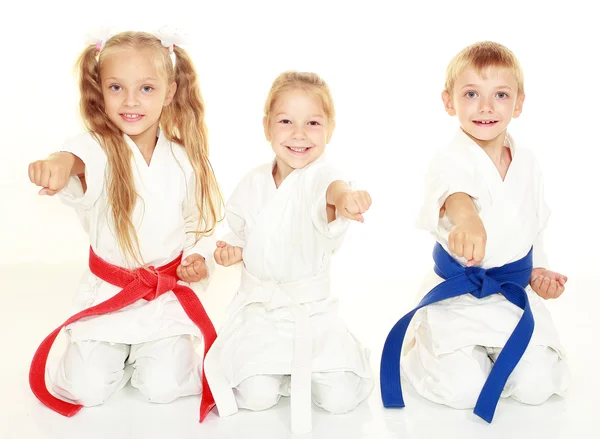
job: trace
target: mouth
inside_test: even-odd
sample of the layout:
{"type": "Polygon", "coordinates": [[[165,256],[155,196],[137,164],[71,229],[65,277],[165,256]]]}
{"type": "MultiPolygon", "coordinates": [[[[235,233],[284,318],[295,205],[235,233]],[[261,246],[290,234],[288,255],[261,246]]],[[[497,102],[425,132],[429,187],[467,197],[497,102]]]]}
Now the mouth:
{"type": "Polygon", "coordinates": [[[299,156],[303,156],[307,154],[309,154],[308,153],[312,147],[293,147],[285,145],[284,146],[294,155],[299,156]]]}
{"type": "Polygon", "coordinates": [[[141,120],[141,119],[145,116],[140,114],[134,113],[120,113],[121,118],[125,121],[128,122],[136,122],[141,120]]]}
{"type": "Polygon", "coordinates": [[[483,127],[491,127],[495,125],[500,121],[496,120],[474,120],[473,122],[476,126],[483,127]]]}

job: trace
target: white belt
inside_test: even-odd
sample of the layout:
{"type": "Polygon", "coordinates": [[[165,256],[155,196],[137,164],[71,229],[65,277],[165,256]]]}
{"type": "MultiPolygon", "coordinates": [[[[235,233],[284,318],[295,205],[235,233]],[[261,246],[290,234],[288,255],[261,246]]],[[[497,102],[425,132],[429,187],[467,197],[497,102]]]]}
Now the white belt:
{"type": "MultiPolygon", "coordinates": [[[[294,434],[303,434],[312,431],[311,390],[312,358],[312,333],[310,323],[310,317],[301,304],[321,300],[329,297],[329,290],[330,280],[328,271],[309,279],[291,283],[280,283],[273,281],[265,281],[255,278],[243,267],[240,288],[241,292],[247,294],[247,298],[232,317],[249,304],[256,303],[267,303],[269,309],[290,308],[295,324],[295,331],[293,355],[291,366],[291,429],[294,434]]],[[[237,412],[237,405],[230,384],[220,370],[218,355],[222,346],[218,337],[206,358],[205,365],[205,371],[221,417],[230,415],[237,412]]]]}

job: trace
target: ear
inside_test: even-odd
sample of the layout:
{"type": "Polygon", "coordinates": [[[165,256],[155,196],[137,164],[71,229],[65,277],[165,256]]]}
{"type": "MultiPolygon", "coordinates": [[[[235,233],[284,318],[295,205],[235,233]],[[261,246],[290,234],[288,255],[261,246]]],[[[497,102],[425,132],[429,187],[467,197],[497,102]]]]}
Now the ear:
{"type": "Polygon", "coordinates": [[[177,85],[176,82],[173,82],[169,85],[163,106],[168,106],[172,101],[175,95],[177,89],[177,85]]]}
{"type": "Polygon", "coordinates": [[[334,131],[335,127],[335,121],[331,121],[330,123],[329,121],[327,128],[328,132],[327,133],[326,143],[327,145],[330,141],[334,131]]]}
{"type": "Polygon", "coordinates": [[[263,119],[263,127],[266,140],[270,142],[271,140],[270,132],[269,127],[269,122],[267,116],[264,116],[263,119]]]}
{"type": "Polygon", "coordinates": [[[515,108],[513,112],[513,118],[518,118],[522,112],[522,110],[525,98],[525,94],[521,93],[518,97],[516,103],[515,108]]]}
{"type": "Polygon", "coordinates": [[[448,91],[444,90],[442,93],[442,99],[444,104],[444,108],[447,113],[451,116],[455,116],[456,115],[456,111],[453,104],[452,99],[448,91]]]}

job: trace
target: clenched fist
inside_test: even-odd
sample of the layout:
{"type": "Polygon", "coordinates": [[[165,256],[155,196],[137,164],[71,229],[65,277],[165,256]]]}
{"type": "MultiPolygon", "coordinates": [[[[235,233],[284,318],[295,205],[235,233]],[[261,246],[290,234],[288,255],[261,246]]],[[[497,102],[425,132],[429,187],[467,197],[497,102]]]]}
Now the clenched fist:
{"type": "Polygon", "coordinates": [[[467,261],[467,266],[480,265],[485,255],[487,236],[483,223],[478,215],[473,215],[459,222],[453,229],[449,235],[448,242],[449,249],[451,253],[458,257],[464,257],[467,261]]]}
{"type": "Polygon", "coordinates": [[[217,241],[217,248],[214,253],[214,257],[217,264],[227,267],[235,264],[242,261],[242,248],[235,246],[230,245],[223,241],[217,241]]]}
{"type": "Polygon", "coordinates": [[[344,192],[337,199],[335,205],[337,211],[340,215],[350,219],[358,221],[362,223],[364,222],[364,218],[362,214],[366,212],[370,208],[372,201],[368,192],[363,190],[344,192]]]}
{"type": "Polygon", "coordinates": [[[39,193],[41,195],[54,195],[67,186],[76,159],[74,155],[70,153],[64,153],[62,152],[53,154],[46,159],[33,162],[29,166],[29,177],[31,182],[42,188],[39,193]]]}
{"type": "Polygon", "coordinates": [[[189,283],[198,282],[207,277],[208,275],[208,270],[206,266],[204,257],[195,253],[186,257],[178,267],[177,272],[178,277],[183,281],[189,283]]]}

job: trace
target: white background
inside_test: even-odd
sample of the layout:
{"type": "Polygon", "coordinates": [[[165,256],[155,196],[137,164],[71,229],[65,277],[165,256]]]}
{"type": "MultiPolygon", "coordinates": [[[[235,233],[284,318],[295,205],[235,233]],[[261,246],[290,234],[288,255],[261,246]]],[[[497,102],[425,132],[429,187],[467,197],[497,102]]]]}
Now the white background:
{"type": "Polygon", "coordinates": [[[316,71],[330,83],[337,110],[337,128],[328,150],[335,162],[352,173],[361,187],[370,191],[375,202],[363,226],[356,227],[362,237],[347,247],[355,255],[378,254],[360,261],[368,271],[400,265],[408,271],[431,264],[419,233],[413,225],[421,200],[424,169],[433,150],[449,140],[458,123],[444,112],[440,97],[447,63],[462,47],[485,38],[503,43],[518,55],[525,73],[526,98],[523,115],[508,127],[521,143],[533,149],[546,172],[548,204],[554,209],[547,240],[553,266],[568,273],[594,271],[593,244],[597,244],[594,194],[598,185],[597,164],[600,158],[598,84],[599,37],[595,15],[575,2],[467,2],[456,1],[403,6],[404,2],[266,2],[159,2],[148,0],[142,3],[121,1],[83,2],[52,1],[33,6],[28,2],[15,3],[21,14],[4,15],[8,29],[2,45],[2,156],[0,172],[1,207],[0,262],[78,260],[86,250],[86,239],[73,214],[55,199],[37,196],[37,189],[27,181],[27,164],[59,148],[65,138],[80,132],[77,89],[72,71],[89,27],[101,24],[148,31],[170,22],[185,29],[190,35],[189,49],[197,68],[206,104],[212,161],[225,197],[248,168],[272,158],[261,128],[262,107],[273,78],[286,69],[316,71]]]}
{"type": "MultiPolygon", "coordinates": [[[[206,105],[212,161],[225,198],[248,169],[271,159],[272,153],[261,128],[262,108],[270,86],[277,74],[288,69],[317,72],[331,85],[337,112],[337,127],[327,152],[332,160],[355,178],[359,187],[370,191],[374,202],[364,224],[355,224],[334,264],[335,281],[341,286],[355,286],[337,291],[349,310],[362,310],[364,315],[347,315],[358,334],[373,334],[374,369],[378,368],[382,336],[412,303],[420,277],[431,265],[432,238],[413,226],[421,202],[424,171],[433,152],[449,140],[459,125],[444,112],[440,97],[447,63],[460,49],[476,41],[495,40],[514,50],[524,69],[526,97],[523,115],[508,126],[517,141],[533,150],[545,171],[547,200],[553,212],[546,236],[551,268],[570,277],[564,297],[550,304],[567,347],[581,342],[579,331],[593,314],[587,303],[596,303],[599,238],[597,228],[600,107],[598,96],[600,44],[597,15],[592,9],[593,1],[404,2],[396,1],[155,1],[133,2],[108,0],[91,2],[54,0],[50,2],[11,2],[11,13],[3,7],[1,18],[0,82],[2,89],[0,111],[0,265],[4,277],[17,272],[42,284],[48,271],[39,267],[86,264],[87,240],[73,212],[54,198],[38,196],[26,173],[29,163],[59,149],[64,139],[80,132],[77,87],[72,70],[89,28],[99,25],[113,25],[126,29],[151,31],[167,23],[181,27],[189,34],[189,51],[197,68],[206,105]]],[[[3,333],[27,318],[23,302],[5,282],[0,292],[3,333]]],[[[58,321],[53,320],[37,328],[29,326],[32,350],[58,321]]],[[[66,307],[74,289],[57,291],[66,307]]],[[[30,351],[15,374],[25,378],[30,351]]]]}

